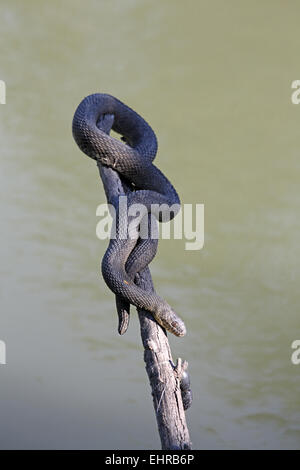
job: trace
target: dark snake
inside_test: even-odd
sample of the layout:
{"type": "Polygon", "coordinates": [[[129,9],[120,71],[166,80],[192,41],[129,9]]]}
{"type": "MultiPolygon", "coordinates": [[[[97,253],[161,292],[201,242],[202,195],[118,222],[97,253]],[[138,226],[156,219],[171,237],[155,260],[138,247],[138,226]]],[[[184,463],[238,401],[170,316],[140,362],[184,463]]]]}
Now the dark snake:
{"type": "Polygon", "coordinates": [[[116,304],[119,317],[119,333],[123,334],[128,326],[130,304],[150,312],[160,325],[177,336],[184,336],[186,332],[185,325],[167,302],[157,295],[155,291],[146,291],[137,286],[134,281],[136,275],[147,269],[157,250],[157,239],[151,236],[140,238],[138,228],[136,237],[125,237],[120,236],[134,218],[126,213],[126,217],[122,216],[119,205],[121,196],[127,196],[128,209],[135,204],[142,204],[145,210],[139,223],[146,222],[149,229],[155,227],[157,221],[166,221],[172,219],[180,209],[180,202],[176,191],[170,182],[153,163],[157,150],[157,141],[154,131],[141,116],[116,98],[106,94],[93,94],[83,99],[75,113],[72,126],[73,136],[80,149],[87,155],[97,161],[104,187],[108,203],[113,205],[116,211],[116,236],[112,237],[102,261],[102,274],[106,283],[116,296],[116,304]],[[122,136],[123,142],[109,135],[111,129],[122,136]]]}

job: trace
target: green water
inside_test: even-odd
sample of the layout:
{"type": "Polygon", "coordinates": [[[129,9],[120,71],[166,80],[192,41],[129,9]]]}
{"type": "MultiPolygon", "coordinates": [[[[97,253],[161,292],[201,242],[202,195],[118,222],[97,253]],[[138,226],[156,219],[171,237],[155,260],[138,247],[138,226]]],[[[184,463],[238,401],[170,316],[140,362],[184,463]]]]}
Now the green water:
{"type": "Polygon", "coordinates": [[[188,332],[186,338],[170,338],[174,358],[179,356],[189,360],[194,402],[187,419],[194,449],[300,448],[300,366],[291,365],[291,342],[300,338],[299,309],[299,233],[300,107],[291,103],[291,82],[299,78],[299,1],[145,1],[131,0],[107,1],[12,1],[1,2],[0,77],[7,85],[6,105],[0,105],[1,169],[1,301],[0,338],[7,343],[7,365],[0,365],[0,448],[51,448],[156,449],[160,447],[148,381],[144,367],[138,320],[133,311],[129,332],[119,338],[113,296],[100,277],[100,261],[108,242],[96,239],[96,206],[106,200],[95,164],[81,153],[71,137],[71,122],[76,105],[88,93],[105,92],[116,96],[143,115],[157,132],[159,150],[156,162],[176,186],[183,203],[205,204],[205,245],[202,251],[185,251],[185,240],[163,240],[151,268],[156,288],[185,320],[188,332]]]}

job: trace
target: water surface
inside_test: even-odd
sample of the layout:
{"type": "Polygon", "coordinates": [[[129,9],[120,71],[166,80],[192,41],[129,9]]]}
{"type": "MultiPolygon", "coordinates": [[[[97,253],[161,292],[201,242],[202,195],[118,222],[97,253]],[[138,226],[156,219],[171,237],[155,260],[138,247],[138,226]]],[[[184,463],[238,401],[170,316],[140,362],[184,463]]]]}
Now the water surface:
{"type": "Polygon", "coordinates": [[[205,247],[199,251],[185,251],[185,240],[162,240],[151,269],[157,289],[184,319],[189,333],[182,339],[170,337],[174,358],[181,356],[189,361],[194,399],[193,408],[186,413],[194,449],[300,448],[300,366],[291,365],[291,341],[300,339],[299,310],[299,208],[299,151],[300,107],[291,104],[291,82],[299,77],[299,3],[292,1],[197,1],[183,2],[67,0],[47,2],[14,0],[0,4],[1,42],[0,78],[7,84],[7,104],[0,107],[1,167],[1,301],[0,338],[7,344],[7,365],[0,367],[1,383],[0,406],[1,411],[0,448],[47,448],[156,449],[160,447],[148,381],[145,370],[137,317],[133,312],[129,332],[119,338],[113,297],[100,277],[100,261],[108,243],[96,239],[96,206],[106,200],[95,164],[81,153],[71,137],[71,122],[76,105],[89,93],[108,92],[140,112],[156,131],[159,143],[157,163],[177,188],[183,203],[205,203],[205,247]]]}

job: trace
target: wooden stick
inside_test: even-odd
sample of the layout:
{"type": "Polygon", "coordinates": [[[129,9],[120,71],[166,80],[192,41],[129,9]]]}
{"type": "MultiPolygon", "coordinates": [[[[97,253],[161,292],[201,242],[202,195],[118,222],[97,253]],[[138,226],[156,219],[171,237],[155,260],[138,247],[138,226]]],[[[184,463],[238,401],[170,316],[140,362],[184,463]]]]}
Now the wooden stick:
{"type": "MultiPolygon", "coordinates": [[[[142,340],[144,348],[144,359],[152,391],[153,401],[161,442],[162,448],[170,450],[191,449],[191,443],[185,417],[185,412],[183,406],[180,387],[181,365],[181,360],[177,362],[179,367],[174,367],[170,348],[166,332],[155,320],[149,312],[138,309],[142,340]]],[[[145,269],[142,273],[136,275],[135,281],[138,286],[146,290],[153,290],[153,285],[151,275],[149,269],[145,269]]]]}

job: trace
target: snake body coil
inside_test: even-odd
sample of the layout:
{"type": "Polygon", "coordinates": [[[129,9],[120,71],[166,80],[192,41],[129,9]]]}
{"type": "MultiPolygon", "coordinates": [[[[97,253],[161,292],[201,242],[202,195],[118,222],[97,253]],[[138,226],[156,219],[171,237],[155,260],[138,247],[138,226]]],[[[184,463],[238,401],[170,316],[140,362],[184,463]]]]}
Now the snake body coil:
{"type": "Polygon", "coordinates": [[[183,336],[186,331],[184,323],[167,303],[154,292],[145,291],[134,283],[135,274],[144,271],[155,255],[157,247],[157,240],[150,238],[142,239],[138,237],[122,237],[130,221],[129,209],[135,204],[141,204],[145,211],[143,216],[151,227],[154,218],[161,221],[170,220],[178,212],[180,202],[176,191],[170,182],[153,163],[157,150],[157,141],[153,131],[143,118],[130,108],[112,96],[105,94],[94,94],[85,98],[79,105],[74,115],[72,128],[75,141],[83,152],[97,161],[108,201],[116,208],[116,236],[111,238],[108,248],[102,260],[102,273],[105,281],[116,296],[119,319],[119,332],[124,334],[128,325],[130,304],[151,312],[158,323],[177,336],[183,336]],[[123,194],[127,196],[128,211],[124,217],[120,210],[120,198],[123,194]],[[122,135],[125,143],[109,135],[111,129],[122,135]]]}

